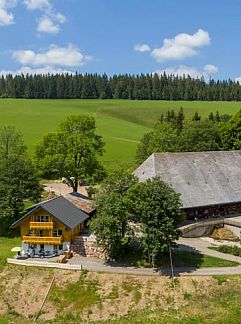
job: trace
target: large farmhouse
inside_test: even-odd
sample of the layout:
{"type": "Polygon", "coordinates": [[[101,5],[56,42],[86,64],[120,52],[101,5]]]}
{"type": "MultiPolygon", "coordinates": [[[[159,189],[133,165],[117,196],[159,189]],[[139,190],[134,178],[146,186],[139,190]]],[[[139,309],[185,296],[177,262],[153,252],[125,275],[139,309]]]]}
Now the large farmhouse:
{"type": "Polygon", "coordinates": [[[50,200],[41,202],[29,208],[26,214],[12,225],[11,228],[15,228],[20,227],[21,231],[21,238],[23,251],[26,253],[36,254],[43,253],[46,255],[60,254],[69,247],[74,238],[80,234],[85,228],[87,223],[94,211],[89,200],[85,197],[79,194],[67,194],[69,195],[56,197],[50,200]]]}
{"type": "Polygon", "coordinates": [[[145,181],[154,177],[159,177],[174,188],[176,192],[180,193],[183,205],[182,209],[187,219],[221,215],[227,215],[234,214],[241,211],[241,151],[214,151],[216,152],[172,153],[154,153],[133,173],[138,177],[140,181],[145,181]]]}

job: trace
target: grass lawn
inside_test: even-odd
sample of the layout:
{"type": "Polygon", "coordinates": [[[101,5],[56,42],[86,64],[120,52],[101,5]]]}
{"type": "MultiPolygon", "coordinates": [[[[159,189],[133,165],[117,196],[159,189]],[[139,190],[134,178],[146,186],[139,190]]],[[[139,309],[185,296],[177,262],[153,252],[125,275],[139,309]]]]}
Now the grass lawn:
{"type": "Polygon", "coordinates": [[[236,256],[241,257],[241,248],[237,246],[221,245],[222,246],[215,247],[213,246],[209,247],[209,249],[224,253],[230,254],[236,256]]]}
{"type": "MultiPolygon", "coordinates": [[[[176,250],[172,251],[173,265],[175,267],[193,267],[199,269],[199,268],[220,267],[227,267],[238,266],[239,263],[232,261],[225,260],[218,258],[198,253],[176,250]]],[[[123,259],[123,263],[127,265],[136,266],[149,267],[149,264],[143,256],[141,251],[131,250],[127,256],[123,259]]],[[[158,257],[156,267],[170,267],[170,259],[169,254],[163,254],[158,257]]]]}
{"type": "Polygon", "coordinates": [[[237,102],[212,102],[168,101],[106,100],[37,100],[15,99],[0,99],[0,127],[4,125],[13,125],[23,133],[24,139],[32,153],[34,149],[34,144],[41,139],[43,135],[56,129],[57,125],[69,115],[74,114],[87,113],[93,115],[96,119],[98,133],[102,135],[106,144],[105,153],[102,159],[105,165],[109,170],[121,165],[134,168],[135,164],[134,160],[136,148],[138,142],[144,134],[151,130],[153,125],[162,113],[170,109],[179,110],[181,106],[188,117],[192,116],[196,111],[203,116],[207,116],[211,111],[216,112],[217,110],[222,114],[235,114],[241,107],[241,103],[237,102]]]}
{"type": "Polygon", "coordinates": [[[20,237],[11,238],[5,237],[1,237],[0,235],[0,268],[6,264],[6,259],[10,257],[13,257],[16,253],[11,252],[12,247],[21,246],[21,244],[20,237]]]}

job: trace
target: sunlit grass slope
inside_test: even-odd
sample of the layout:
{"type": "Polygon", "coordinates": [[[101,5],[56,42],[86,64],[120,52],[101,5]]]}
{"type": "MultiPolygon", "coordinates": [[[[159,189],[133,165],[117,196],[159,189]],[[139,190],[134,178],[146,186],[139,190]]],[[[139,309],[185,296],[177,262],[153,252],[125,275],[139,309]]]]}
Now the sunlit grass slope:
{"type": "Polygon", "coordinates": [[[23,133],[25,142],[33,153],[34,144],[45,134],[56,129],[57,125],[69,115],[74,114],[88,113],[95,116],[97,124],[97,130],[99,134],[103,136],[106,146],[103,160],[107,168],[114,168],[121,164],[130,166],[134,166],[134,158],[137,144],[141,137],[152,128],[152,126],[162,113],[170,109],[179,110],[181,106],[188,117],[192,116],[196,111],[203,116],[207,116],[211,111],[215,112],[218,110],[220,114],[233,114],[241,108],[241,103],[233,102],[198,102],[176,101],[142,101],[120,100],[35,100],[13,99],[0,99],[0,126],[7,125],[14,125],[23,133]]]}

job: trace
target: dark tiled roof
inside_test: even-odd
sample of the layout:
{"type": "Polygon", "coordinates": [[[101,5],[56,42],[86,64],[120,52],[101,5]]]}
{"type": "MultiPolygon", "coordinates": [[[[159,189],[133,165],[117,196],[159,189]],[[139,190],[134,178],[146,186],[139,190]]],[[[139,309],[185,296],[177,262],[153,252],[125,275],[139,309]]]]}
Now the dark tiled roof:
{"type": "Polygon", "coordinates": [[[141,182],[154,177],[159,177],[165,182],[172,186],[176,191],[181,194],[181,198],[183,203],[183,208],[191,208],[201,206],[216,205],[220,204],[241,202],[241,155],[240,151],[218,151],[214,152],[198,152],[176,153],[154,153],[133,173],[138,177],[141,182]]]}
{"type": "Polygon", "coordinates": [[[40,203],[35,205],[21,218],[11,226],[11,228],[15,228],[27,217],[34,212],[40,208],[42,208],[58,220],[69,228],[72,229],[82,223],[89,218],[89,215],[84,212],[62,196],[60,196],[53,199],[46,201],[40,203]]]}

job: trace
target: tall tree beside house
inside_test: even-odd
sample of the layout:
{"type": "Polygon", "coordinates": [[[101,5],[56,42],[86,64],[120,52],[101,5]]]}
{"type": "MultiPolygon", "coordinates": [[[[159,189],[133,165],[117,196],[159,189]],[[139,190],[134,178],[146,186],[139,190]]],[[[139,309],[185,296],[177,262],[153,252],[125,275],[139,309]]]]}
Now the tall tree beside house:
{"type": "Polygon", "coordinates": [[[155,178],[142,183],[135,183],[128,191],[129,206],[132,213],[138,217],[140,224],[140,229],[142,234],[141,239],[141,244],[147,259],[148,259],[150,265],[155,266],[156,260],[160,254],[168,251],[169,247],[171,247],[180,234],[177,225],[181,218],[181,214],[180,207],[181,207],[180,194],[178,194],[168,185],[158,178],[155,178]]]}
{"type": "Polygon", "coordinates": [[[97,135],[95,131],[96,129],[94,117],[86,115],[78,115],[74,116],[69,116],[65,121],[61,123],[58,129],[55,133],[50,133],[44,136],[43,138],[36,146],[35,154],[36,158],[36,163],[41,173],[41,176],[49,178],[58,178],[65,177],[73,190],[73,192],[77,192],[78,186],[80,181],[96,181],[102,179],[104,175],[104,170],[98,159],[103,153],[104,147],[104,143],[101,136],[97,135]]]}
{"type": "Polygon", "coordinates": [[[90,223],[90,227],[96,236],[98,245],[103,249],[110,258],[121,258],[124,254],[131,238],[132,232],[129,223],[129,214],[127,200],[127,193],[129,188],[137,182],[137,180],[134,176],[122,171],[116,171],[107,178],[105,180],[102,184],[97,196],[96,207],[97,212],[95,217],[90,223]]]}
{"type": "Polygon", "coordinates": [[[41,188],[36,174],[35,169],[29,156],[28,156],[26,147],[23,142],[21,134],[14,129],[16,128],[8,126],[10,127],[3,127],[0,131],[0,229],[6,229],[11,223],[19,218],[24,208],[24,201],[26,198],[35,202],[40,198],[41,188]]]}

